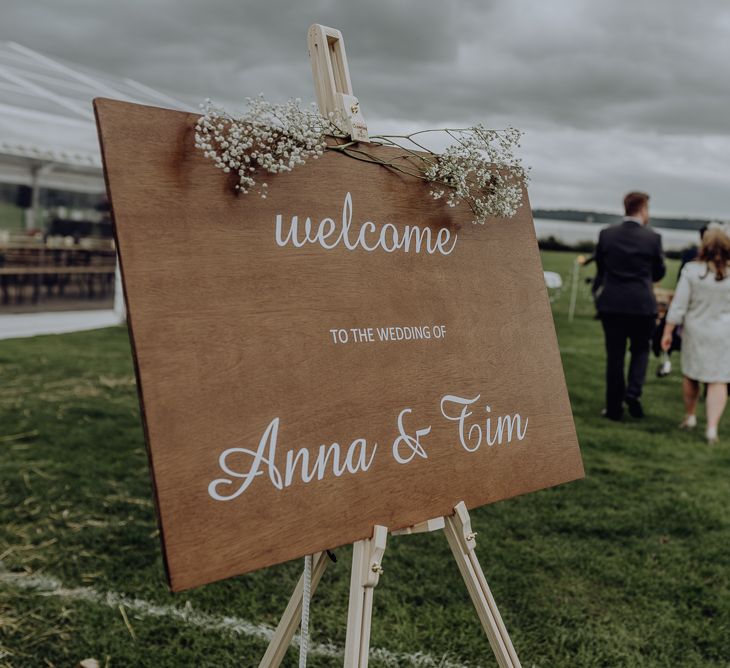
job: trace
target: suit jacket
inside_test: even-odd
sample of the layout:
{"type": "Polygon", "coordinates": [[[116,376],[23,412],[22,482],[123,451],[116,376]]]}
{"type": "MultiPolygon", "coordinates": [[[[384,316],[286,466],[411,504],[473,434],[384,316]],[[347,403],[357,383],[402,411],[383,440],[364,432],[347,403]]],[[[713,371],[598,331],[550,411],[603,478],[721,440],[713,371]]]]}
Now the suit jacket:
{"type": "Polygon", "coordinates": [[[598,313],[615,313],[639,315],[654,315],[657,311],[656,303],[653,291],[653,283],[662,279],[666,271],[660,235],[651,229],[632,220],[625,220],[620,224],[611,226],[601,231],[596,251],[597,272],[595,297],[598,313]]]}

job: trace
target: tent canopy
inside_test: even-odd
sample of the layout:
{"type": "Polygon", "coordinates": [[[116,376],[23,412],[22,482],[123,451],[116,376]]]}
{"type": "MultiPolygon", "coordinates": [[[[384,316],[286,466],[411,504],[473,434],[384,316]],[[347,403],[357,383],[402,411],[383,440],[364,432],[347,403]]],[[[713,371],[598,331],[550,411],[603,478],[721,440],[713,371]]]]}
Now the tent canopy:
{"type": "Polygon", "coordinates": [[[100,194],[104,190],[97,136],[91,101],[96,97],[110,97],[143,104],[193,110],[190,105],[132,80],[114,77],[56,60],[15,43],[0,41],[0,182],[100,194]]]}

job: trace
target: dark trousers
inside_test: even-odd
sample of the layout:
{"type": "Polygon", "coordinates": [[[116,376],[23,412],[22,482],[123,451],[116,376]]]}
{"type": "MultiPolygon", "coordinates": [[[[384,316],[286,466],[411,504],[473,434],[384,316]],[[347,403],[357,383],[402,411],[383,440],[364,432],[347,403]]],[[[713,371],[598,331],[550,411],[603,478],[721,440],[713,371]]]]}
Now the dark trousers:
{"type": "Polygon", "coordinates": [[[609,313],[601,313],[601,319],[604,331],[607,361],[606,370],[606,410],[610,416],[617,417],[622,414],[624,398],[640,399],[649,361],[650,344],[655,324],[655,316],[609,313]],[[624,368],[627,340],[629,341],[631,354],[627,384],[624,375],[624,368]]]}

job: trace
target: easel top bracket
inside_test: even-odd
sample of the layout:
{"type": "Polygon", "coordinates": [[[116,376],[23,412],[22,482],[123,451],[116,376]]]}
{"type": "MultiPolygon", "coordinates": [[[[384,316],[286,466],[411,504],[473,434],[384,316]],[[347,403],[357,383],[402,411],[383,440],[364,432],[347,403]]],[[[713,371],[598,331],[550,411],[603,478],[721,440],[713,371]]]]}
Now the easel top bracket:
{"type": "Polygon", "coordinates": [[[315,88],[317,103],[321,114],[326,117],[335,116],[344,124],[343,130],[355,141],[368,142],[369,138],[367,126],[361,112],[358,98],[354,97],[342,32],[320,24],[314,24],[309,28],[307,41],[315,88]]]}

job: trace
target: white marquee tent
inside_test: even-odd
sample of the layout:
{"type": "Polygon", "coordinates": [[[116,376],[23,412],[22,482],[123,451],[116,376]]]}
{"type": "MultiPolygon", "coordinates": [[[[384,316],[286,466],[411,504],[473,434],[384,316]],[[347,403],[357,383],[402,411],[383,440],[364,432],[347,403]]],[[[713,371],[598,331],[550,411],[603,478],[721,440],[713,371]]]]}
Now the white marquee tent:
{"type": "Polygon", "coordinates": [[[111,97],[145,104],[191,110],[190,105],[130,79],[118,78],[59,61],[15,43],[0,41],[0,183],[29,185],[34,188],[36,203],[38,188],[46,187],[79,192],[100,193],[104,190],[97,136],[91,101],[95,97],[111,97]]]}
{"type": "MultiPolygon", "coordinates": [[[[28,223],[38,219],[39,193],[42,187],[69,191],[102,194],[104,189],[100,155],[92,105],[93,97],[108,97],[156,106],[193,110],[190,105],[130,79],[114,77],[54,59],[13,42],[0,42],[0,183],[31,186],[32,190],[32,214],[28,223]]],[[[107,326],[125,317],[118,271],[114,311],[51,313],[0,316],[0,338],[58,332],[107,326]]]]}

